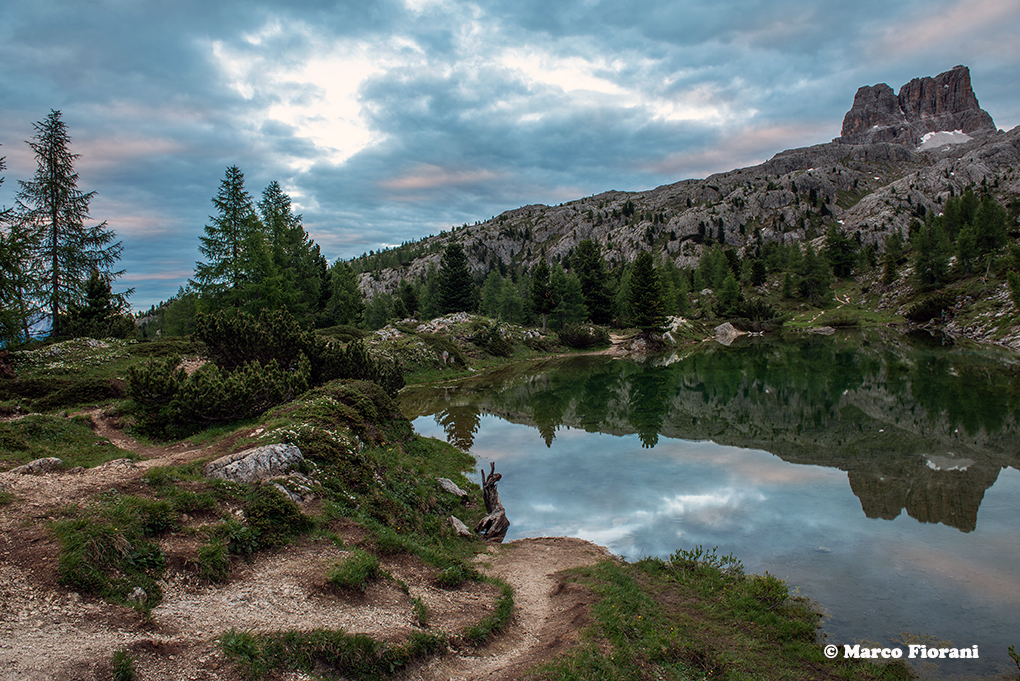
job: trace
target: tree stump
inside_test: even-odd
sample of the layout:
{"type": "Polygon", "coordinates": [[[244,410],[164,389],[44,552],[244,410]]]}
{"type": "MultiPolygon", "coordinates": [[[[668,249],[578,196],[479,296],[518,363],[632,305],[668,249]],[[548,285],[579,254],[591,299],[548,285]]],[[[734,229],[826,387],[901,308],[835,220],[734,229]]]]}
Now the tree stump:
{"type": "Polygon", "coordinates": [[[487,514],[475,526],[475,531],[481,534],[486,541],[501,543],[510,525],[499,497],[496,484],[503,476],[494,472],[495,463],[491,461],[490,473],[487,477],[484,469],[481,470],[482,478],[482,492],[487,514]]]}

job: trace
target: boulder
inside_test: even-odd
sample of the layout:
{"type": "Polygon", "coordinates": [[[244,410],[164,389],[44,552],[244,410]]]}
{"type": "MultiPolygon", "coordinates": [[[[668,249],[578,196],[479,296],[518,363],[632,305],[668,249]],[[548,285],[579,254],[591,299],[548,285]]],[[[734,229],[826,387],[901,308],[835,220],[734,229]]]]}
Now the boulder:
{"type": "Polygon", "coordinates": [[[473,538],[476,537],[467,526],[459,519],[455,516],[450,515],[449,520],[458,535],[473,538]]]}
{"type": "Polygon", "coordinates": [[[443,490],[456,496],[466,501],[469,495],[466,491],[462,489],[450,480],[446,478],[437,478],[438,483],[443,490]]]}
{"type": "Polygon", "coordinates": [[[280,443],[263,446],[228,455],[215,460],[205,466],[204,473],[207,477],[224,479],[244,483],[252,483],[284,475],[303,460],[302,452],[295,446],[280,443]]]}
{"type": "Polygon", "coordinates": [[[717,341],[722,344],[728,346],[737,338],[742,335],[746,335],[746,332],[738,330],[731,323],[727,322],[720,325],[715,328],[715,336],[717,341]]]}
{"type": "Polygon", "coordinates": [[[27,475],[39,475],[55,471],[61,468],[63,463],[61,459],[56,457],[46,457],[34,460],[26,464],[11,469],[11,473],[27,475]]]}

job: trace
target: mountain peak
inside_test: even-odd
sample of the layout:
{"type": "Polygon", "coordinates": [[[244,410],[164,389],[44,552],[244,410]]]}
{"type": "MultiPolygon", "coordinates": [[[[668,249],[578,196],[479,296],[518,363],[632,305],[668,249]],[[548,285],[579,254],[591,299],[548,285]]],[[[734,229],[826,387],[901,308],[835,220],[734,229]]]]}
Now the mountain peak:
{"type": "Polygon", "coordinates": [[[935,77],[916,78],[901,87],[898,95],[885,83],[858,88],[852,108],[844,117],[841,136],[834,141],[841,143],[856,144],[887,142],[917,147],[928,133],[960,131],[966,135],[994,132],[996,128],[991,116],[980,107],[971,85],[969,67],[959,65],[935,77]]]}

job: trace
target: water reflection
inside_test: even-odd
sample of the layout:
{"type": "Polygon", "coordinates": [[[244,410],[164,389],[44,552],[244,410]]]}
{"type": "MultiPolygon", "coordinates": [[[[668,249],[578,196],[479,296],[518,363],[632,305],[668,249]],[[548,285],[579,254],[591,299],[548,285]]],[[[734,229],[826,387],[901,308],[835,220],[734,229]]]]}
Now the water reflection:
{"type": "Polygon", "coordinates": [[[472,448],[482,413],[536,428],[547,448],[563,427],[618,435],[637,434],[643,448],[654,448],[662,438],[702,441],[767,451],[789,462],[843,469],[866,517],[891,520],[903,512],[924,523],[941,523],[965,532],[974,531],[982,498],[1003,467],[1020,464],[1017,446],[1020,377],[1014,356],[915,341],[904,337],[857,333],[835,338],[814,337],[790,342],[762,339],[725,348],[713,345],[641,363],[586,356],[504,371],[446,388],[405,391],[400,400],[408,416],[432,414],[450,442],[467,451],[472,448]]]}
{"type": "Polygon", "coordinates": [[[403,391],[401,405],[420,433],[448,439],[485,462],[493,459],[504,476],[500,491],[513,523],[507,538],[564,535],[590,539],[628,557],[664,555],[700,544],[738,555],[751,572],[770,571],[829,609],[824,629],[836,644],[867,640],[898,646],[902,631],[935,636],[961,646],[981,645],[981,660],[948,666],[948,674],[987,674],[1010,669],[1006,650],[1020,629],[1020,537],[1015,528],[1020,509],[1020,460],[1017,418],[1020,386],[1015,356],[872,334],[855,334],[797,342],[759,341],[722,348],[710,343],[686,353],[640,363],[585,357],[510,369],[445,387],[403,391]]]}

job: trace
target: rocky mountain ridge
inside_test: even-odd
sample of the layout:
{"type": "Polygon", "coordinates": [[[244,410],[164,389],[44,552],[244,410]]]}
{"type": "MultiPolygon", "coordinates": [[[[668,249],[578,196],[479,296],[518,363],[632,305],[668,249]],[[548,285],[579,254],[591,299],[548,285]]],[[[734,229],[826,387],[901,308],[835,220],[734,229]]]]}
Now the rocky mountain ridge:
{"type": "MultiPolygon", "coordinates": [[[[395,290],[402,279],[418,280],[425,276],[430,265],[437,266],[445,245],[456,240],[464,247],[471,269],[482,273],[501,263],[532,267],[543,253],[552,260],[562,259],[583,239],[597,240],[607,261],[632,261],[642,250],[650,250],[658,259],[668,258],[681,267],[696,265],[704,248],[720,241],[741,251],[762,241],[803,242],[821,238],[830,224],[838,223],[851,235],[859,233],[862,243],[881,245],[894,230],[906,236],[911,222],[931,211],[940,212],[945,200],[972,185],[985,185],[1004,204],[1020,196],[1020,127],[1004,133],[987,127],[974,98],[965,66],[933,79],[916,79],[900,90],[913,118],[909,133],[949,124],[948,133],[964,127],[975,135],[962,143],[918,147],[910,140],[855,142],[854,132],[830,143],[783,151],[760,165],[719,173],[700,180],[686,180],[641,192],[610,191],[555,206],[531,205],[512,210],[484,222],[460,227],[409,245],[401,266],[385,267],[362,263],[361,288],[368,297],[395,290]],[[937,96],[932,91],[947,87],[951,95],[937,96]]],[[[879,108],[855,100],[854,120],[879,121],[879,108]]],[[[888,128],[903,124],[896,116],[888,128]]]]}
{"type": "Polygon", "coordinates": [[[935,77],[916,78],[901,87],[897,96],[886,83],[861,87],[856,94],[852,108],[845,116],[840,137],[833,141],[851,144],[862,144],[884,142],[916,146],[921,144],[925,135],[938,132],[958,132],[970,136],[995,132],[996,128],[991,116],[980,107],[972,88],[969,69],[960,65],[935,77]]]}

